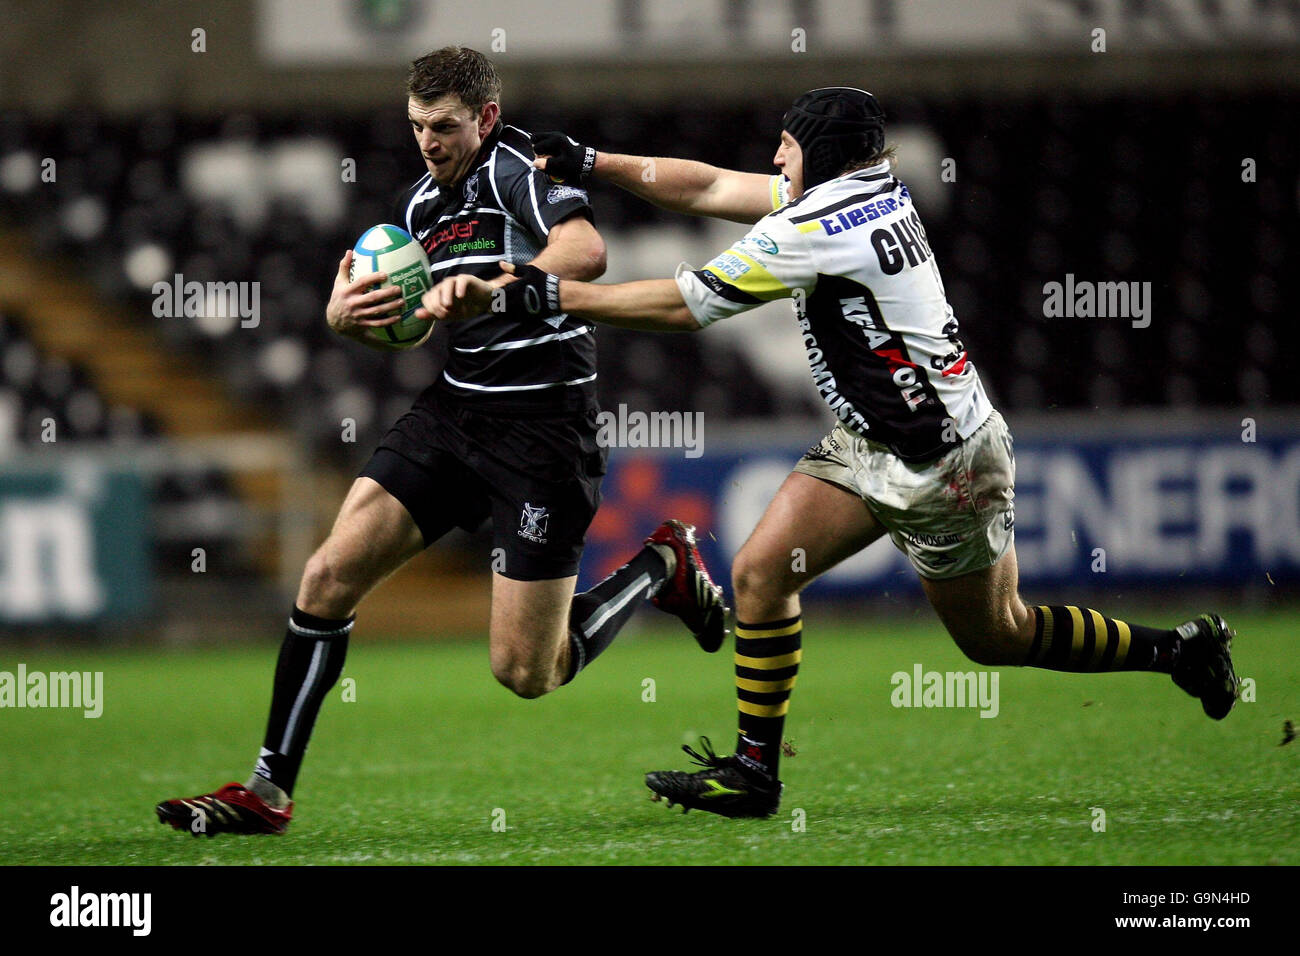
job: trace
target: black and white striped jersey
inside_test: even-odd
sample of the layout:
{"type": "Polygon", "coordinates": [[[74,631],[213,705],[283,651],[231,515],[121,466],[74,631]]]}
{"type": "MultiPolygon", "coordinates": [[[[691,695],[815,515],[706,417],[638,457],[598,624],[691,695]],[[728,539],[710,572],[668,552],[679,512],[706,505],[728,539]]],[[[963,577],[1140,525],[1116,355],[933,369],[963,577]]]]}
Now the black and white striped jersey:
{"type": "MultiPolygon", "coordinates": [[[[399,219],[427,252],[434,283],[456,273],[470,273],[489,280],[499,275],[498,260],[525,264],[542,252],[551,227],[576,213],[592,218],[585,189],[555,183],[532,165],[534,157],[528,133],[500,122],[482,145],[468,176],[456,187],[441,187],[428,173],[403,194],[398,207],[399,219]]],[[[594,327],[564,315],[544,320],[516,314],[486,313],[476,318],[446,325],[446,362],[438,388],[480,409],[506,411],[557,407],[572,408],[594,403],[596,368],[594,327]]]]}
{"type": "Polygon", "coordinates": [[[888,161],[819,185],[785,205],[778,180],[772,188],[774,209],[743,238],[701,268],[679,267],[677,280],[689,309],[702,326],[776,299],[791,297],[814,380],[824,400],[843,423],[865,437],[888,445],[901,459],[930,461],[973,433],[986,420],[992,408],[962,341],[931,250],[907,187],[891,174],[888,161]]]}

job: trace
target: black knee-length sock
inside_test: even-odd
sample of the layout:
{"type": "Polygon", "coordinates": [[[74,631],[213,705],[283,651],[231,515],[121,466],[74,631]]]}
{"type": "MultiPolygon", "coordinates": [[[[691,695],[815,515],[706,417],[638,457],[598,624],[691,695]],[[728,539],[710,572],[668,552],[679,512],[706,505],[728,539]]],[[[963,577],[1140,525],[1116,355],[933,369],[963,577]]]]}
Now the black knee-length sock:
{"type": "Polygon", "coordinates": [[[654,547],[646,546],[628,562],[588,591],[577,594],[572,600],[570,615],[570,664],[566,684],[606,649],[642,601],[656,590],[667,574],[667,561],[654,547]]]}
{"type": "Polygon", "coordinates": [[[272,702],[264,743],[253,774],[268,781],[290,796],[323,699],[339,678],[347,652],[348,636],[356,618],[326,619],[313,616],[294,607],[280,652],[274,678],[272,702]]]}

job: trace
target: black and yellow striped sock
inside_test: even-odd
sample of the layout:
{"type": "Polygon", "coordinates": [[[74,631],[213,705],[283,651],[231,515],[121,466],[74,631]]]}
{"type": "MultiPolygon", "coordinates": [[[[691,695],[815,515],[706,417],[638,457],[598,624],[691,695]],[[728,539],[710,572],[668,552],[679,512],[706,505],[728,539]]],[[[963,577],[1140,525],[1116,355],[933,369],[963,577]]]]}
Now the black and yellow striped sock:
{"type": "Polygon", "coordinates": [[[1180,638],[1176,631],[1142,626],[1104,617],[1095,610],[1073,606],[1032,606],[1036,632],[1024,665],[1067,672],[1095,672],[1129,670],[1143,670],[1170,673],[1177,654],[1180,638]]]}
{"type": "Polygon", "coordinates": [[[773,779],[777,778],[784,722],[801,657],[802,618],[797,616],[789,619],[757,623],[736,622],[735,665],[739,715],[739,731],[736,755],[743,765],[773,779]]]}

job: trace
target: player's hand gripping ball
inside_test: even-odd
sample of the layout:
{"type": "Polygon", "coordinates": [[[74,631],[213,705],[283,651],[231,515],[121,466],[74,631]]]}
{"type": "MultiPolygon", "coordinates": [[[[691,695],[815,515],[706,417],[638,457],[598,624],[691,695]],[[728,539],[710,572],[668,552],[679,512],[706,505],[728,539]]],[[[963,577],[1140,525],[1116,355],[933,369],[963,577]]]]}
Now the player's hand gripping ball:
{"type": "Polygon", "coordinates": [[[402,290],[403,308],[401,319],[390,325],[368,328],[364,335],[393,349],[407,349],[424,341],[431,329],[431,323],[425,319],[414,317],[422,296],[432,285],[429,261],[421,245],[405,230],[391,224],[380,224],[369,229],[355,242],[348,280],[371,273],[387,273],[388,281],[373,288],[396,286],[402,290]]]}

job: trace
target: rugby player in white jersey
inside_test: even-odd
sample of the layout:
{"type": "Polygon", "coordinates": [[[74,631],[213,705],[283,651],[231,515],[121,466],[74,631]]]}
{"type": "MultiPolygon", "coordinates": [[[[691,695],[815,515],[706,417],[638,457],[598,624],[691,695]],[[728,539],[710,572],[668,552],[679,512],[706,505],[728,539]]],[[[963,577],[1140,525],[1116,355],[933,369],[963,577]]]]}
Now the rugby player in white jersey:
{"type": "MultiPolygon", "coordinates": [[[[685,748],[705,770],[648,773],[647,786],[668,801],[729,816],[767,816],[777,812],[782,788],[778,773],[783,725],[801,654],[800,591],[815,578],[885,535],[907,555],[934,609],[963,653],[986,666],[1032,666],[1069,672],[1151,671],[1169,674],[1217,720],[1227,715],[1239,690],[1230,655],[1231,631],[1221,617],[1206,614],[1172,629],[1133,625],[1078,606],[1028,606],[1020,599],[1013,527],[1014,458],[1011,437],[1001,415],[991,406],[966,348],[911,194],[892,172],[892,150],[885,146],[883,112],[871,93],[835,86],[802,94],[784,116],[774,176],[745,173],[679,159],[655,158],[653,181],[643,180],[646,157],[600,153],[555,133],[533,137],[539,167],[569,182],[592,174],[670,210],[755,224],[747,234],[701,268],[680,267],[676,278],[603,285],[557,279],[531,267],[511,270],[518,280],[504,287],[504,302],[544,315],[560,313],[630,329],[693,332],[774,299],[790,298],[816,386],[840,422],[794,466],[731,568],[736,612],[735,669],[740,726],[735,755],[716,755],[705,739],[702,754],[685,748]],[[806,570],[792,569],[795,548],[806,553],[806,570]]],[[[452,319],[478,314],[488,306],[492,289],[480,279],[465,274],[443,280],[423,301],[435,317],[452,319]]]]}

